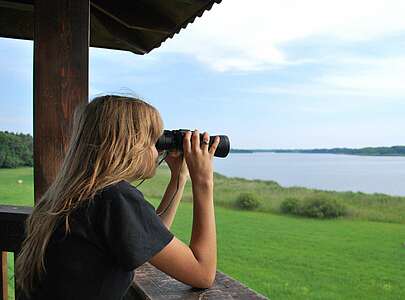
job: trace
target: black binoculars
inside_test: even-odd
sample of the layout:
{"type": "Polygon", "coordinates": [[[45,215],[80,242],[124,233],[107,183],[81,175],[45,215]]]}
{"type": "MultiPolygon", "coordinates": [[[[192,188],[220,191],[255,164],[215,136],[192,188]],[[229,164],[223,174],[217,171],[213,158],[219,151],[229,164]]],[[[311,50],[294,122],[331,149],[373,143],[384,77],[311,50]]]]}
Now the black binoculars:
{"type": "MultiPolygon", "coordinates": [[[[164,133],[159,138],[156,144],[156,148],[158,151],[169,150],[174,150],[176,149],[183,153],[183,139],[186,132],[192,130],[182,129],[177,130],[164,130],[164,133]]],[[[214,154],[214,156],[219,157],[226,157],[230,150],[230,145],[229,138],[225,135],[219,135],[220,141],[214,154]]],[[[214,141],[216,136],[210,136],[209,147],[211,146],[214,141]]],[[[203,138],[203,134],[200,133],[200,143],[202,143],[203,138]]]]}

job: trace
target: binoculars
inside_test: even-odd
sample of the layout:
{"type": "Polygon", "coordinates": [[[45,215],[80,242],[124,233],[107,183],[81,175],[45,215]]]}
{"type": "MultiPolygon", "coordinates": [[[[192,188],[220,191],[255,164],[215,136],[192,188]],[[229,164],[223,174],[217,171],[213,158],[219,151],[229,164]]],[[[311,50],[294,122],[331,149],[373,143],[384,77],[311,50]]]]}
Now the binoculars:
{"type": "MultiPolygon", "coordinates": [[[[182,129],[177,130],[164,130],[164,132],[159,138],[156,144],[156,148],[158,151],[169,150],[174,150],[176,149],[183,153],[183,139],[186,132],[192,130],[182,129]]],[[[214,154],[214,156],[219,157],[226,157],[230,150],[230,145],[229,138],[225,135],[219,135],[220,141],[214,154]]],[[[214,141],[216,136],[210,136],[209,146],[210,148],[214,141]]],[[[200,133],[200,142],[202,145],[203,135],[200,133]]]]}

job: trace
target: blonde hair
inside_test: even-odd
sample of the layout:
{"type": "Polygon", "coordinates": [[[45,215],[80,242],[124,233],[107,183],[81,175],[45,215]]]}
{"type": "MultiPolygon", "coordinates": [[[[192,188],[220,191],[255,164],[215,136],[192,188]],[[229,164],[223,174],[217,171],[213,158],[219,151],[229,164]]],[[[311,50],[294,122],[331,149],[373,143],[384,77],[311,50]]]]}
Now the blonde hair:
{"type": "Polygon", "coordinates": [[[156,164],[151,146],[155,144],[158,138],[163,132],[163,122],[159,113],[153,106],[137,98],[112,95],[95,97],[91,102],[78,106],[75,110],[71,137],[67,151],[60,170],[52,184],[36,204],[31,215],[26,219],[26,237],[16,260],[15,269],[17,284],[28,297],[42,277],[42,272],[46,272],[44,261],[46,248],[57,222],[64,218],[65,226],[65,234],[70,233],[69,218],[70,213],[81,203],[93,199],[97,192],[107,186],[123,180],[138,180],[152,177],[156,168],[156,164]]]}

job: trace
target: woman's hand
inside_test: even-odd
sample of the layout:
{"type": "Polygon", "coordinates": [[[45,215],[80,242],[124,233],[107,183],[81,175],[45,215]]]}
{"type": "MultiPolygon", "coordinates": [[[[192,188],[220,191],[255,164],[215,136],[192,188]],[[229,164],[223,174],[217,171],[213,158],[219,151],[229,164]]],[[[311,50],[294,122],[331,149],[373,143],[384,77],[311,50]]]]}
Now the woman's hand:
{"type": "Polygon", "coordinates": [[[209,149],[209,144],[210,138],[208,133],[204,132],[202,140],[204,141],[201,145],[200,140],[200,136],[199,132],[196,128],[194,132],[188,131],[185,134],[183,142],[183,146],[185,159],[188,167],[190,171],[190,176],[192,183],[213,185],[213,164],[212,160],[215,152],[220,141],[220,137],[216,135],[214,142],[209,149]]]}
{"type": "Polygon", "coordinates": [[[178,178],[179,174],[181,179],[186,180],[190,177],[189,172],[185,159],[183,157],[181,152],[177,150],[174,150],[170,152],[169,153],[165,159],[165,160],[169,167],[171,171],[172,177],[178,178]]]}

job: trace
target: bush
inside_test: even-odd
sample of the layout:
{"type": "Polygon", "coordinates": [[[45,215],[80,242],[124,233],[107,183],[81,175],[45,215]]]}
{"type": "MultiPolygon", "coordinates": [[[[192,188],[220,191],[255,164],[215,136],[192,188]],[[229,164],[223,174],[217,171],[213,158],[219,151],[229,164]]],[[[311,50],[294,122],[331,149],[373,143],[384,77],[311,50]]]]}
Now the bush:
{"type": "Polygon", "coordinates": [[[314,218],[336,218],[342,216],[347,215],[348,210],[345,206],[334,199],[330,198],[326,198],[320,195],[316,195],[314,196],[308,197],[303,200],[300,200],[296,198],[286,198],[280,205],[280,210],[282,213],[291,214],[314,218]]]}
{"type": "Polygon", "coordinates": [[[316,218],[336,218],[347,214],[347,209],[345,206],[334,199],[326,198],[319,196],[311,197],[304,199],[301,205],[299,214],[303,216],[311,217],[316,218]]]}
{"type": "Polygon", "coordinates": [[[293,198],[289,197],[290,198],[287,198],[280,204],[280,208],[281,212],[288,214],[299,214],[300,210],[300,202],[297,198],[293,198]]]}
{"type": "Polygon", "coordinates": [[[236,201],[235,206],[240,209],[247,210],[254,210],[260,207],[261,206],[261,202],[255,194],[249,193],[240,193],[236,201]]]}

